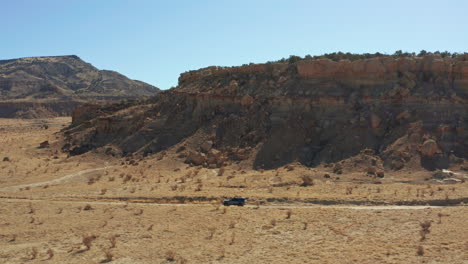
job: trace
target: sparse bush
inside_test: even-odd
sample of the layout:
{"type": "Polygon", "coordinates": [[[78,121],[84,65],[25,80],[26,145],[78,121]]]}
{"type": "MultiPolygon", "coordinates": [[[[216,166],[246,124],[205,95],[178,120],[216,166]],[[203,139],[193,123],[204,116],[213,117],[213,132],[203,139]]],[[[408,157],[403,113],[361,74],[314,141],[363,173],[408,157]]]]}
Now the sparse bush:
{"type": "Polygon", "coordinates": [[[254,209],[259,209],[260,205],[260,202],[259,201],[255,201],[255,205],[254,209]]]}
{"type": "Polygon", "coordinates": [[[313,186],[315,183],[311,176],[303,175],[302,177],[301,175],[302,184],[299,186],[305,187],[309,186],[313,186]]]}
{"type": "Polygon", "coordinates": [[[424,241],[426,239],[426,235],[430,233],[431,221],[426,221],[421,223],[420,222],[421,229],[420,233],[421,237],[421,241],[424,241]]]}
{"type": "Polygon", "coordinates": [[[139,216],[137,215],[142,215],[144,211],[143,209],[138,209],[140,210],[136,210],[138,211],[133,214],[136,215],[139,216]]]}
{"type": "Polygon", "coordinates": [[[16,241],[17,237],[17,235],[15,234],[13,234],[12,237],[8,242],[12,242],[16,241]]]}
{"type": "Polygon", "coordinates": [[[113,255],[111,251],[109,250],[103,250],[104,254],[105,254],[105,258],[102,262],[106,263],[107,262],[111,262],[113,259],[113,255]]]}
{"type": "Polygon", "coordinates": [[[289,210],[286,212],[286,219],[290,219],[291,218],[292,212],[293,211],[289,210]]]}
{"type": "Polygon", "coordinates": [[[224,168],[220,168],[218,171],[217,176],[223,176],[223,175],[225,171],[225,169],[224,168]]]}
{"type": "Polygon", "coordinates": [[[54,255],[54,251],[53,250],[49,248],[46,252],[46,253],[48,256],[47,260],[48,260],[52,259],[54,255]]]}
{"type": "Polygon", "coordinates": [[[214,227],[210,228],[209,229],[209,234],[207,238],[209,240],[211,240],[213,238],[216,231],[216,228],[214,227]]]}
{"type": "Polygon", "coordinates": [[[272,219],[270,222],[271,226],[274,226],[272,227],[276,226],[276,222],[277,223],[275,219],[272,219]]]}
{"type": "Polygon", "coordinates": [[[220,256],[216,259],[219,260],[223,260],[221,259],[225,258],[225,250],[223,247],[220,251],[220,256]]]}
{"type": "Polygon", "coordinates": [[[438,213],[438,217],[439,219],[438,224],[442,224],[442,217],[446,216],[450,216],[449,215],[440,213],[438,213]]]}
{"type": "Polygon", "coordinates": [[[83,210],[87,211],[92,210],[92,208],[90,204],[86,204],[83,209],[83,210]]]}
{"type": "Polygon", "coordinates": [[[28,214],[34,214],[35,213],[35,209],[33,208],[31,203],[30,202],[29,207],[28,214]]]}
{"type": "Polygon", "coordinates": [[[33,247],[35,248],[32,248],[30,259],[33,260],[37,258],[38,252],[37,248],[33,247]]]}
{"type": "Polygon", "coordinates": [[[174,261],[176,256],[175,252],[172,250],[168,250],[170,251],[166,251],[165,256],[166,260],[170,262],[174,261]]]}
{"type": "Polygon", "coordinates": [[[116,247],[117,239],[117,235],[114,235],[109,238],[109,242],[111,243],[111,247],[109,248],[114,248],[116,247]]]}
{"type": "Polygon", "coordinates": [[[420,245],[419,247],[418,245],[417,252],[418,257],[419,256],[423,256],[424,254],[424,248],[420,245]]]}
{"type": "Polygon", "coordinates": [[[93,177],[89,177],[91,178],[88,178],[88,183],[87,181],[88,185],[91,185],[95,183],[96,181],[97,180],[93,177]]]}
{"type": "Polygon", "coordinates": [[[123,182],[124,184],[131,180],[132,178],[132,176],[128,174],[127,174],[123,180],[123,182]]]}
{"type": "Polygon", "coordinates": [[[90,250],[91,246],[92,246],[92,242],[97,238],[95,235],[91,235],[89,236],[83,236],[82,238],[82,242],[83,244],[86,248],[86,250],[90,250]]]}
{"type": "Polygon", "coordinates": [[[102,189],[101,190],[100,195],[102,195],[106,194],[107,190],[108,189],[104,188],[102,189]]]}
{"type": "Polygon", "coordinates": [[[236,237],[235,233],[233,232],[231,236],[231,240],[229,244],[229,245],[233,245],[235,241],[235,237],[236,237]]]}

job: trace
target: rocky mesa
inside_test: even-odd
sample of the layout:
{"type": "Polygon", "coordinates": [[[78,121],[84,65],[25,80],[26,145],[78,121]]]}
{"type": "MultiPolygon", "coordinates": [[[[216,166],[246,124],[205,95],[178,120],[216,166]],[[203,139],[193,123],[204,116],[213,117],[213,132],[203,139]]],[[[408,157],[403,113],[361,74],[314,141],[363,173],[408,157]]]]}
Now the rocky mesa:
{"type": "Polygon", "coordinates": [[[168,151],[177,152],[177,157],[192,165],[210,167],[221,167],[236,163],[258,169],[272,169],[295,162],[310,167],[327,165],[340,174],[344,170],[363,169],[369,173],[381,176],[387,171],[396,171],[405,168],[428,170],[452,168],[467,168],[468,144],[468,54],[446,58],[435,55],[417,57],[380,57],[369,59],[348,60],[308,59],[290,63],[273,63],[248,65],[237,67],[210,67],[181,74],[178,87],[160,93],[144,101],[115,104],[102,107],[90,105],[74,110],[72,126],[64,131],[65,141],[64,150],[75,156],[90,151],[101,151],[111,155],[130,156],[162,155],[168,151]]]}
{"type": "Polygon", "coordinates": [[[0,117],[41,117],[61,115],[69,115],[75,106],[88,102],[116,101],[124,99],[132,99],[144,96],[154,95],[159,89],[143,82],[132,80],[114,71],[100,70],[76,56],[33,57],[7,60],[0,60],[0,117]]]}

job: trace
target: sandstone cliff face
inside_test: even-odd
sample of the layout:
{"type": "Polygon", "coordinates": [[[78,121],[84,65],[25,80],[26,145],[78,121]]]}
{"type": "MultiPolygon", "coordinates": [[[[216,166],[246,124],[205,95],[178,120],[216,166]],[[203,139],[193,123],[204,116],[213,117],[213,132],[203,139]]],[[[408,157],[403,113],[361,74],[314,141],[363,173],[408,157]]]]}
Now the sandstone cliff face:
{"type": "Polygon", "coordinates": [[[296,161],[308,166],[315,166],[321,163],[338,162],[352,157],[369,148],[382,161],[385,168],[395,170],[415,164],[427,169],[446,168],[468,157],[468,56],[463,55],[448,59],[434,56],[411,58],[380,58],[352,61],[306,60],[291,64],[262,64],[237,67],[211,67],[182,74],[179,80],[179,86],[138,104],[116,105],[100,108],[97,116],[89,115],[86,108],[75,112],[72,127],[66,132],[68,143],[66,147],[74,155],[105,146],[115,154],[127,155],[134,153],[145,155],[159,152],[177,144],[187,144],[187,162],[208,166],[212,164],[219,166],[238,160],[253,159],[253,167],[270,169],[296,161]],[[211,146],[215,153],[200,148],[209,139],[211,146]],[[195,134],[204,134],[203,140],[191,140],[195,134]]]}
{"type": "MultiPolygon", "coordinates": [[[[14,117],[26,109],[22,107],[35,103],[43,105],[50,110],[52,115],[63,115],[60,111],[55,112],[55,105],[70,101],[73,106],[80,102],[93,101],[114,101],[153,95],[159,91],[157,88],[142,82],[131,80],[116,72],[111,71],[99,70],[75,56],[59,56],[55,57],[37,57],[8,60],[0,60],[0,101],[4,107],[11,105],[15,105],[8,109],[1,109],[0,117],[14,117]],[[8,115],[1,114],[6,112],[11,113],[8,115]],[[46,105],[50,102],[50,107],[46,105]],[[15,108],[19,110],[14,112],[15,108]]],[[[71,108],[66,108],[65,113],[69,115],[71,108]]]]}

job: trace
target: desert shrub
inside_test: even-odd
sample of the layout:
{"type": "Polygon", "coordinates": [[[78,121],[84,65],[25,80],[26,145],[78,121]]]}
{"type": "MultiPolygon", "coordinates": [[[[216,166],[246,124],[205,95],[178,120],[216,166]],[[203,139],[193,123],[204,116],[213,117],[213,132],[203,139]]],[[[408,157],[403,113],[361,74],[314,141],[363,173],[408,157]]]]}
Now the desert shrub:
{"type": "Polygon", "coordinates": [[[28,214],[34,214],[35,213],[35,209],[33,208],[31,203],[30,202],[29,207],[28,214]]]}
{"type": "Polygon", "coordinates": [[[234,231],[231,236],[231,239],[229,244],[232,245],[234,244],[236,235],[235,235],[234,231]]]}
{"type": "Polygon", "coordinates": [[[13,234],[12,237],[8,242],[12,242],[16,241],[17,235],[15,234],[13,234]]]}
{"type": "Polygon", "coordinates": [[[86,250],[89,250],[91,248],[92,244],[92,243],[97,237],[94,235],[84,235],[82,238],[82,243],[86,248],[86,250]]]}
{"type": "Polygon", "coordinates": [[[128,174],[124,177],[123,182],[124,183],[126,183],[132,179],[132,176],[128,174]]]}
{"type": "Polygon", "coordinates": [[[143,209],[141,209],[137,210],[134,214],[135,215],[142,215],[144,211],[143,209]]]}
{"type": "Polygon", "coordinates": [[[33,260],[37,258],[38,252],[37,248],[34,247],[33,249],[32,247],[30,259],[33,260]]]}
{"type": "Polygon", "coordinates": [[[426,221],[421,223],[420,224],[421,229],[420,233],[421,237],[421,241],[425,240],[426,239],[426,235],[430,233],[431,221],[426,221]]]}
{"type": "Polygon", "coordinates": [[[209,240],[211,240],[213,238],[216,231],[216,228],[214,227],[210,228],[209,229],[209,234],[207,238],[209,240]]]}
{"type": "Polygon", "coordinates": [[[311,176],[306,175],[302,175],[304,176],[301,176],[302,184],[301,182],[300,186],[305,187],[309,186],[313,186],[315,183],[311,176]]]}
{"type": "Polygon", "coordinates": [[[54,251],[53,250],[49,248],[46,252],[46,253],[48,256],[47,260],[48,260],[52,259],[54,255],[54,251]]]}
{"type": "Polygon", "coordinates": [[[286,219],[290,219],[291,218],[292,212],[293,211],[289,210],[286,212],[286,219]]]}
{"type": "Polygon", "coordinates": [[[272,219],[270,222],[271,226],[274,226],[272,227],[276,226],[276,222],[277,224],[276,219],[272,219]]]}
{"type": "Polygon", "coordinates": [[[110,262],[112,261],[114,257],[111,251],[109,250],[103,250],[105,255],[105,257],[103,261],[102,261],[103,263],[110,262]]]}
{"type": "Polygon", "coordinates": [[[174,251],[172,250],[168,250],[170,251],[166,251],[165,256],[166,260],[171,262],[175,260],[176,255],[174,251]]]}
{"type": "Polygon", "coordinates": [[[109,242],[111,243],[111,247],[109,248],[114,248],[116,247],[117,239],[117,235],[114,235],[109,238],[109,242]]]}
{"type": "Polygon", "coordinates": [[[424,254],[424,248],[420,245],[419,247],[418,245],[417,252],[418,257],[419,256],[423,256],[424,254]]]}
{"type": "Polygon", "coordinates": [[[93,177],[89,177],[91,178],[88,178],[88,183],[87,181],[88,185],[91,185],[95,183],[96,181],[97,180],[93,177]]]}

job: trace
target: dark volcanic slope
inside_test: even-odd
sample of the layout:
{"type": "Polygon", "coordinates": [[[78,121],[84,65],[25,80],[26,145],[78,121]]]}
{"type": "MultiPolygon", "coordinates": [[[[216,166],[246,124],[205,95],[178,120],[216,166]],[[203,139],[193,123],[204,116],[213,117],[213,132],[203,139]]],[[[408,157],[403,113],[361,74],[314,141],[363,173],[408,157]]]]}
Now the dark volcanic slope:
{"type": "MultiPolygon", "coordinates": [[[[153,95],[160,90],[143,82],[131,80],[116,72],[97,69],[90,64],[83,61],[78,56],[58,56],[54,57],[35,57],[6,60],[0,60],[0,116],[7,117],[18,112],[32,110],[31,105],[37,104],[41,107],[49,108],[49,112],[63,114],[55,106],[59,103],[74,102],[70,105],[91,100],[120,100],[153,95]]],[[[66,113],[70,114],[70,109],[60,108],[66,113]]]]}
{"type": "Polygon", "coordinates": [[[389,57],[335,62],[327,59],[305,60],[290,64],[284,63],[261,64],[230,68],[212,67],[182,74],[179,80],[179,86],[138,104],[120,104],[100,108],[96,107],[81,108],[74,112],[72,127],[66,132],[68,144],[64,147],[74,155],[102,147],[109,153],[124,154],[147,154],[156,153],[175,145],[186,145],[179,157],[187,157],[187,162],[207,166],[221,166],[232,161],[251,160],[256,168],[274,168],[295,161],[308,166],[315,166],[321,163],[336,163],[360,155],[372,155],[369,165],[382,169],[397,170],[408,166],[430,169],[459,166],[468,156],[468,55],[461,55],[454,58],[443,58],[436,56],[393,58],[389,57]]]}

